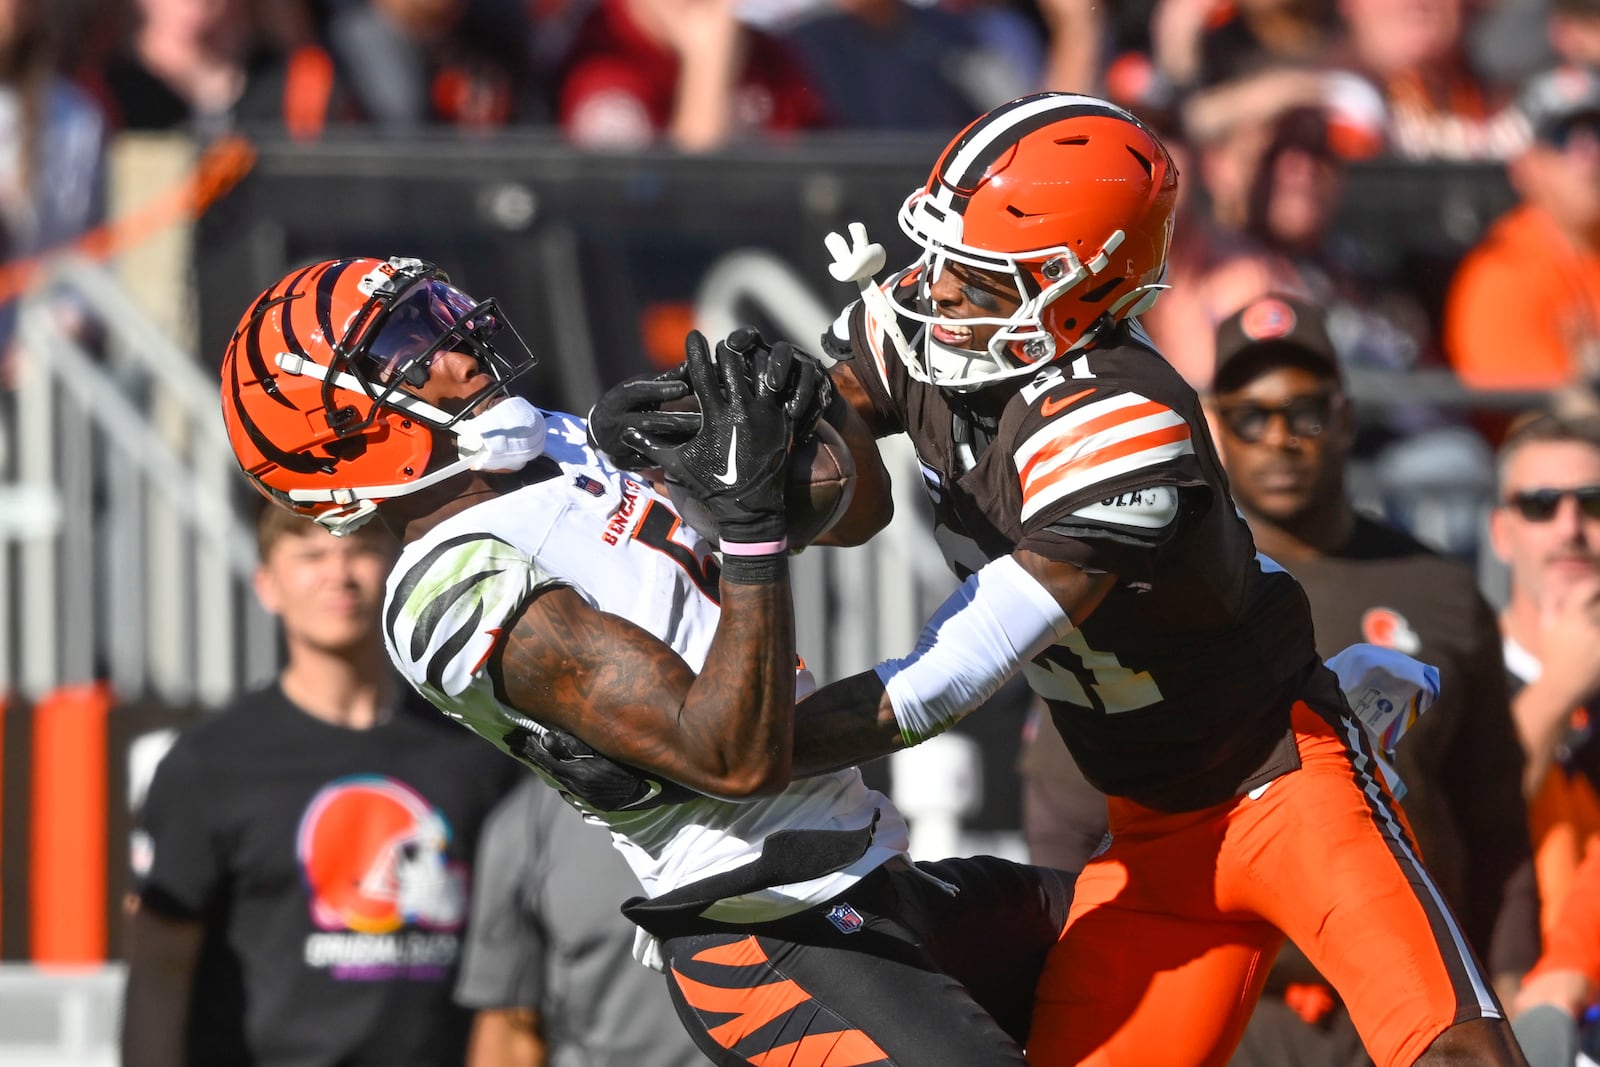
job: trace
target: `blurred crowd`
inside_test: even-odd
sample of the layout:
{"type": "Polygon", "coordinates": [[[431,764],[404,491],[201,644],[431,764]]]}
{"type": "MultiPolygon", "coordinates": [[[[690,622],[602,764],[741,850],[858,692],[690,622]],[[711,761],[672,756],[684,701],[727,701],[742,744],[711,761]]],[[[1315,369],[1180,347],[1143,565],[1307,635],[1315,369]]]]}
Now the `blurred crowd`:
{"type": "MultiPolygon", "coordinates": [[[[1199,389],[1210,384],[1212,327],[1267,290],[1300,294],[1326,308],[1341,358],[1352,368],[1396,372],[1452,367],[1470,388],[1564,390],[1583,403],[1600,369],[1600,98],[1600,0],[684,0],[0,0],[0,260],[38,253],[96,224],[102,212],[101,151],[116,131],[185,130],[202,139],[266,123],[308,140],[349,124],[395,132],[431,126],[486,133],[510,127],[555,130],[581,148],[706,150],[753,140],[782,144],[812,130],[950,132],[1006,98],[1041,89],[1096,93],[1129,107],[1165,137],[1184,169],[1186,201],[1165,296],[1145,323],[1165,353],[1199,389]],[[1335,225],[1349,167],[1372,158],[1503,166],[1520,202],[1464,259],[1423,273],[1386,261],[1335,225]]],[[[1385,412],[1377,443],[1438,426],[1438,413],[1398,408],[1385,412]]]]}

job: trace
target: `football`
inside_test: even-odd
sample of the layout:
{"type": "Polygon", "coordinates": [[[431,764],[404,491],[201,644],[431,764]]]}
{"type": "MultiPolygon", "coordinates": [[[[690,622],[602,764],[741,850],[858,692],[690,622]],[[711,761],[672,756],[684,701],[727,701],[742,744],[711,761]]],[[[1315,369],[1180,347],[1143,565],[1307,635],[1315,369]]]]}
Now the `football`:
{"type": "MultiPolygon", "coordinates": [[[[855,469],[849,452],[836,430],[825,422],[819,422],[812,438],[794,448],[789,458],[786,497],[789,527],[788,536],[791,553],[800,551],[831,528],[848,508],[855,486],[855,469]]],[[[716,539],[718,535],[714,521],[701,503],[668,478],[667,489],[674,506],[687,524],[708,538],[716,539]]]]}

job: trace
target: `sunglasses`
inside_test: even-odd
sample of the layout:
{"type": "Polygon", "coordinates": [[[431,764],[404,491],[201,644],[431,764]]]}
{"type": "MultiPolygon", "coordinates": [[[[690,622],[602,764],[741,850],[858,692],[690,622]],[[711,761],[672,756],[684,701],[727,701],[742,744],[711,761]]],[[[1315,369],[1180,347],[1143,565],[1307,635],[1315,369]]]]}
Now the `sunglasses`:
{"type": "Polygon", "coordinates": [[[1589,114],[1579,116],[1562,123],[1549,133],[1546,139],[1553,147],[1563,150],[1575,147],[1592,149],[1600,139],[1600,116],[1589,114]]]}
{"type": "Polygon", "coordinates": [[[1545,522],[1551,520],[1559,508],[1563,498],[1570,496],[1576,500],[1579,508],[1584,516],[1591,519],[1600,519],[1600,484],[1569,489],[1540,488],[1514,493],[1508,499],[1506,505],[1514,510],[1525,520],[1533,522],[1545,522]]]}
{"type": "Polygon", "coordinates": [[[1284,419],[1291,435],[1297,438],[1308,438],[1320,436],[1330,425],[1331,417],[1337,406],[1338,398],[1330,393],[1319,393],[1296,398],[1282,405],[1271,406],[1249,403],[1219,406],[1216,413],[1233,436],[1247,443],[1258,443],[1264,438],[1273,419],[1280,416],[1284,419]]]}

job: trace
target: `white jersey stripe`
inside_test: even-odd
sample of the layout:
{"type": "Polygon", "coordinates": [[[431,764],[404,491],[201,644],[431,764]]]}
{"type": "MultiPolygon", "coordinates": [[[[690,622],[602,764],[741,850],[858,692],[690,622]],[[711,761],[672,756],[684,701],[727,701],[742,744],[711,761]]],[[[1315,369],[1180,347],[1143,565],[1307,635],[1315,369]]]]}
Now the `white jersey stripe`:
{"type": "MultiPolygon", "coordinates": [[[[1069,94],[1044,96],[994,117],[950,158],[946,161],[941,174],[942,178],[953,180],[963,178],[979,159],[992,152],[994,143],[1003,138],[1016,126],[1033,121],[1036,116],[1069,106],[1092,105],[1103,108],[1105,103],[1091,98],[1069,94]]],[[[947,181],[940,181],[934,191],[936,202],[942,207],[949,208],[955,192],[947,181]]]]}
{"type": "Polygon", "coordinates": [[[1142,405],[1125,405],[1122,409],[1123,418],[1115,419],[1116,412],[1100,412],[1101,415],[1112,415],[1115,420],[1078,419],[1079,427],[1048,426],[1028,439],[1017,452],[1016,462],[1020,471],[1030,471],[1029,480],[1071,462],[1084,462],[1095,453],[1157,431],[1185,425],[1184,417],[1160,405],[1146,403],[1142,405]]]}
{"type": "Polygon", "coordinates": [[[934,196],[939,205],[948,208],[956,194],[952,186],[961,186],[977,178],[978,164],[996,156],[995,143],[1009,144],[1017,139],[1011,132],[1020,126],[1035,125],[1038,117],[1058,111],[1062,118],[1084,109],[1103,115],[1117,114],[1107,102],[1073,93],[1052,93],[1018,106],[1000,110],[970,135],[964,144],[942,166],[934,196]]]}
{"type": "Polygon", "coordinates": [[[1025,485],[1021,518],[1024,523],[1040,511],[1057,501],[1100,483],[1140,469],[1169,463],[1194,452],[1192,439],[1186,437],[1182,440],[1153,445],[1130,454],[1087,466],[1082,471],[1051,482],[1039,477],[1030,480],[1030,485],[1035,487],[1031,493],[1025,485]]]}
{"type": "Polygon", "coordinates": [[[1026,468],[1040,452],[1076,437],[1075,432],[1087,422],[1141,405],[1151,403],[1144,396],[1130,392],[1091,401],[1075,408],[1057,417],[1023,441],[1014,454],[1018,469],[1026,468]]]}

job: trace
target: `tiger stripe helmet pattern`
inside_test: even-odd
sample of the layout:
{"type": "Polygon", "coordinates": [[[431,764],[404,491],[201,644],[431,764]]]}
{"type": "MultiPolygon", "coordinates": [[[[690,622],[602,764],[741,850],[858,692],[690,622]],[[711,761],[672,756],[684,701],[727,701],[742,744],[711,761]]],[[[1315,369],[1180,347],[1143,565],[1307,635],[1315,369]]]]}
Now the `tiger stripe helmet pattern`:
{"type": "Polygon", "coordinates": [[[1041,93],[1010,101],[975,120],[946,147],[925,185],[906,199],[898,216],[902,228],[922,249],[922,298],[917,309],[896,304],[900,313],[923,325],[921,352],[902,353],[914,379],[960,390],[1031,372],[1039,365],[1089,344],[1104,326],[1147,310],[1161,290],[1177,201],[1177,169],[1159,139],[1130,113],[1101,99],[1069,93],[1041,93]],[[928,326],[941,323],[926,291],[949,260],[1011,276],[1023,303],[1007,318],[961,320],[961,325],[1000,325],[984,354],[939,345],[928,326]]]}
{"type": "Polygon", "coordinates": [[[502,392],[535,361],[514,331],[507,328],[513,358],[502,356],[493,338],[505,325],[494,300],[478,302],[453,287],[438,268],[417,259],[349,258],[323,261],[291,272],[261,293],[247,308],[226,349],[221,367],[221,398],[226,429],[236,458],[251,484],[269,499],[342,534],[367,519],[382,500],[416,491],[456,471],[431,461],[453,458],[454,448],[445,449],[438,438],[489,394],[502,392]],[[493,383],[455,412],[445,412],[421,401],[405,388],[425,383],[430,357],[445,348],[471,352],[490,373],[493,383]]]}

